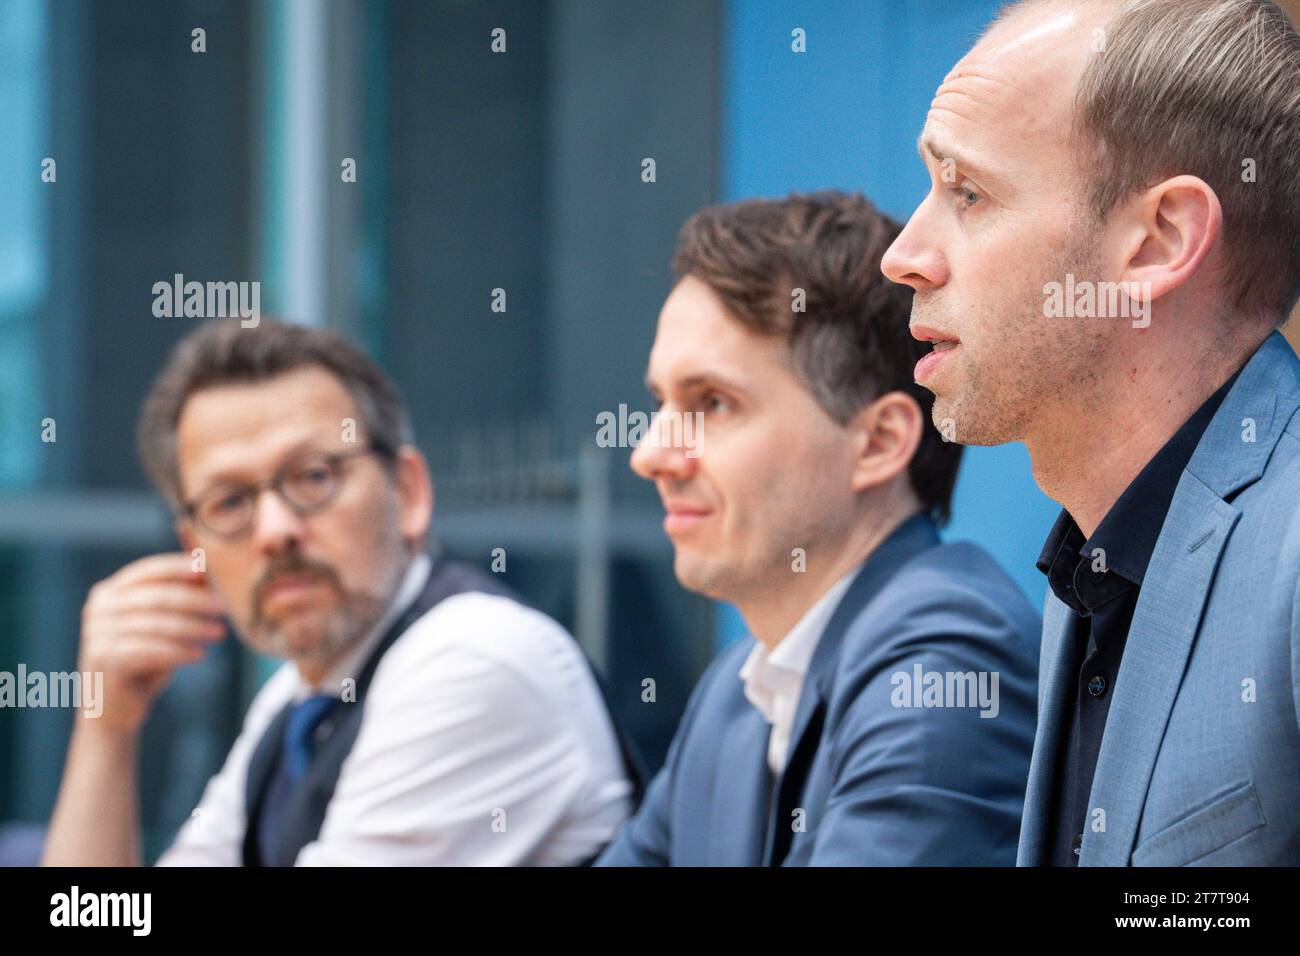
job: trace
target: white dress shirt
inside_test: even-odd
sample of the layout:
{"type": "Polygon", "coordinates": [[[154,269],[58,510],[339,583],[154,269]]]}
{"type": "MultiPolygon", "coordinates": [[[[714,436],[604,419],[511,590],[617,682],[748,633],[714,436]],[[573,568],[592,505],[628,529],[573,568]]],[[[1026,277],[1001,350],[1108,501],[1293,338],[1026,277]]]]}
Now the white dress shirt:
{"type": "Polygon", "coordinates": [[[807,670],[823,631],[857,572],[856,568],[832,586],[800,619],[772,650],[757,639],[740,672],[746,697],[771,725],[767,761],[774,777],[781,777],[787,761],[793,722],[807,670]]]}
{"type": "MultiPolygon", "coordinates": [[[[415,621],[385,652],[371,681],[357,738],[344,762],[318,836],[300,851],[295,865],[561,865],[582,861],[607,843],[631,810],[631,789],[609,716],[588,664],[573,638],[554,620],[508,598],[471,591],[446,598],[415,621]]],[[[245,789],[249,759],[272,720],[288,703],[325,690],[336,694],[343,679],[356,675],[393,620],[420,592],[431,564],[424,554],[411,565],[381,623],[315,689],[306,685],[292,661],[279,668],[256,695],[223,767],[209,782],[196,809],[158,865],[240,865],[246,825],[245,789]]]]}

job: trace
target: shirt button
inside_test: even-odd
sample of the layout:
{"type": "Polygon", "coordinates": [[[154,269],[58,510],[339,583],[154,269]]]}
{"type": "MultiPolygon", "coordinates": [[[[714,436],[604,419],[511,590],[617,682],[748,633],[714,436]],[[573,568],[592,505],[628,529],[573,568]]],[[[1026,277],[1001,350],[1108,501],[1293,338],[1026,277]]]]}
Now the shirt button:
{"type": "Polygon", "coordinates": [[[1105,693],[1107,685],[1105,677],[1100,675],[1095,675],[1089,680],[1087,687],[1089,694],[1094,697],[1100,697],[1105,693]]]}

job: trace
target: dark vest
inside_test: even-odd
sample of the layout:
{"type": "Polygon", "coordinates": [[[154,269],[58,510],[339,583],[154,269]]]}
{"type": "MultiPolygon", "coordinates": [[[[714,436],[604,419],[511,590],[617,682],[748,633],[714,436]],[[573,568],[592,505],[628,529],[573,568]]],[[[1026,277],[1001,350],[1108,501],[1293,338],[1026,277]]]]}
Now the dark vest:
{"type": "MultiPolygon", "coordinates": [[[[492,576],[473,567],[437,557],[420,594],[389,628],[356,676],[355,701],[336,703],[320,725],[309,771],[287,802],[275,854],[263,860],[256,831],[266,793],[276,775],[286,723],[295,703],[291,702],[272,720],[253,753],[248,767],[245,800],[248,821],[243,844],[243,861],[246,866],[292,866],[302,848],[318,836],[343,763],[357,739],[369,685],[382,656],[416,620],[446,598],[463,593],[478,592],[506,597],[522,604],[526,603],[492,576]]],[[[634,808],[644,793],[645,775],[639,754],[619,726],[611,709],[606,688],[598,673],[592,669],[617,737],[627,776],[632,783],[634,808]]]]}

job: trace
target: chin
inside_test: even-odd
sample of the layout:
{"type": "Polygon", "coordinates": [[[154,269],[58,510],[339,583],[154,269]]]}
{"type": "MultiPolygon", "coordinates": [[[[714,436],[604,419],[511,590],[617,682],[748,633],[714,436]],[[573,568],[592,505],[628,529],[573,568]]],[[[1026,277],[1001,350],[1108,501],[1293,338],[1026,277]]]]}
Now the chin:
{"type": "Polygon", "coordinates": [[[312,614],[292,615],[288,620],[278,620],[265,622],[260,630],[248,642],[258,651],[276,657],[293,659],[314,656],[323,643],[327,620],[324,616],[312,614]]]}
{"type": "Polygon", "coordinates": [[[960,444],[969,444],[969,435],[979,430],[973,416],[979,414],[979,409],[972,409],[970,402],[962,402],[955,393],[948,393],[943,396],[937,396],[933,408],[933,422],[936,429],[950,440],[960,444]]]}
{"type": "Polygon", "coordinates": [[[674,563],[675,576],[682,587],[694,593],[718,600],[727,600],[725,583],[725,569],[716,564],[712,564],[696,556],[684,556],[679,552],[674,563]]]}
{"type": "Polygon", "coordinates": [[[260,653],[282,659],[295,659],[310,655],[319,644],[319,634],[305,638],[300,635],[290,635],[280,629],[268,628],[249,643],[260,653]]]}
{"type": "Polygon", "coordinates": [[[952,419],[954,409],[957,403],[950,392],[936,392],[932,390],[934,397],[931,413],[932,423],[936,429],[942,429],[945,419],[952,419]]]}

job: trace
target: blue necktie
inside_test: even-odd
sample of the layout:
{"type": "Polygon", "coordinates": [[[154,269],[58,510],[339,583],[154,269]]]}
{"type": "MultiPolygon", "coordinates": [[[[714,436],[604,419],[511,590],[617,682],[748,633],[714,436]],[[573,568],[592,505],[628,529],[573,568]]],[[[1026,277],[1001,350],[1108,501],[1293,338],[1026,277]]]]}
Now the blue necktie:
{"type": "Polygon", "coordinates": [[[281,830],[285,823],[284,814],[298,786],[308,773],[315,748],[315,732],[336,701],[336,697],[328,695],[315,695],[295,704],[284,725],[279,765],[270,781],[261,811],[257,834],[258,846],[263,865],[274,865],[281,830]]]}
{"type": "Polygon", "coordinates": [[[287,775],[292,782],[297,783],[306,777],[315,748],[314,736],[318,727],[331,708],[336,698],[330,695],[314,695],[296,704],[285,725],[282,751],[287,775]]]}

